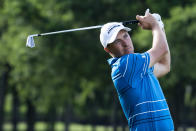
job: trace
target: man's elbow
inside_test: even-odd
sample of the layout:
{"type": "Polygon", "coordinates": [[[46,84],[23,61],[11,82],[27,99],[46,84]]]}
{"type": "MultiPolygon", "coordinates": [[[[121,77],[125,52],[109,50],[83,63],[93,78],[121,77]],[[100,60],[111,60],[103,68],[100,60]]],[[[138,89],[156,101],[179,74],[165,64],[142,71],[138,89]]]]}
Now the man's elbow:
{"type": "Polygon", "coordinates": [[[163,72],[156,76],[159,78],[162,77],[166,75],[170,72],[170,68],[166,68],[163,72]]]}
{"type": "Polygon", "coordinates": [[[169,73],[171,69],[169,64],[167,65],[165,65],[164,69],[161,76],[163,76],[169,73]]]}
{"type": "Polygon", "coordinates": [[[166,69],[166,73],[164,74],[168,74],[171,70],[170,64],[168,65],[167,65],[166,69]]]}
{"type": "Polygon", "coordinates": [[[165,44],[162,50],[163,50],[163,55],[161,56],[163,56],[169,53],[169,50],[167,45],[165,44]]]}

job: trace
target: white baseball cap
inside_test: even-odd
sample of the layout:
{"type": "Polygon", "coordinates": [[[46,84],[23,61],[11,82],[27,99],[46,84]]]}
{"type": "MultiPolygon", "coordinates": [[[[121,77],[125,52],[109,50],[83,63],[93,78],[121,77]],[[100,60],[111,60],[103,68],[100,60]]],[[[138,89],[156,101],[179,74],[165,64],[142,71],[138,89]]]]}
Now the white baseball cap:
{"type": "Polygon", "coordinates": [[[115,41],[118,33],[121,29],[122,30],[131,31],[131,29],[127,27],[125,27],[122,23],[118,22],[111,22],[109,23],[108,23],[102,26],[104,27],[101,28],[100,37],[100,41],[104,48],[106,48],[108,44],[109,44],[115,41]]]}

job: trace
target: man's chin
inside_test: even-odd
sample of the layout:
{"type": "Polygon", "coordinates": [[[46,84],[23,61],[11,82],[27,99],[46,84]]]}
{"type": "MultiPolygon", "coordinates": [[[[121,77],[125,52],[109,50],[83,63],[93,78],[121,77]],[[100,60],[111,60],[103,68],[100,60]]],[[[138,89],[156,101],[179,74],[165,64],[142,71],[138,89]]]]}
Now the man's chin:
{"type": "Polygon", "coordinates": [[[127,50],[125,54],[133,54],[135,52],[133,50],[129,50],[128,52],[127,50]]]}

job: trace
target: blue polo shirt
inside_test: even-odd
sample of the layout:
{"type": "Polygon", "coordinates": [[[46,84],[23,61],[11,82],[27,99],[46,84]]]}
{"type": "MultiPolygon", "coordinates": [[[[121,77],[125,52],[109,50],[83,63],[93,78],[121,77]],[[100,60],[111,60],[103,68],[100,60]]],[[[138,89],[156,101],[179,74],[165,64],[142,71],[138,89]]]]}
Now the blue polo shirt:
{"type": "Polygon", "coordinates": [[[159,83],[157,79],[153,73],[153,67],[149,69],[150,57],[148,53],[138,54],[140,53],[131,54],[125,55],[119,58],[112,58],[108,60],[108,62],[112,68],[111,76],[115,87],[118,94],[119,100],[129,125],[131,131],[167,131],[174,130],[173,122],[167,103],[159,83]]]}

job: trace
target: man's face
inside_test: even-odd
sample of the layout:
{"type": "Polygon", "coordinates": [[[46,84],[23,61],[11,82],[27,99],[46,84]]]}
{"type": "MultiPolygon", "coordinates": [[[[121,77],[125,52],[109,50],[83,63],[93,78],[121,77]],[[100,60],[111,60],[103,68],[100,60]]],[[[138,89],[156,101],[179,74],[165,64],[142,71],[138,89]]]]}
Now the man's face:
{"type": "Polygon", "coordinates": [[[118,34],[115,41],[107,46],[107,50],[109,50],[110,55],[113,57],[120,57],[127,54],[134,53],[134,49],[131,38],[130,37],[127,31],[123,30],[121,30],[118,34]]]}

